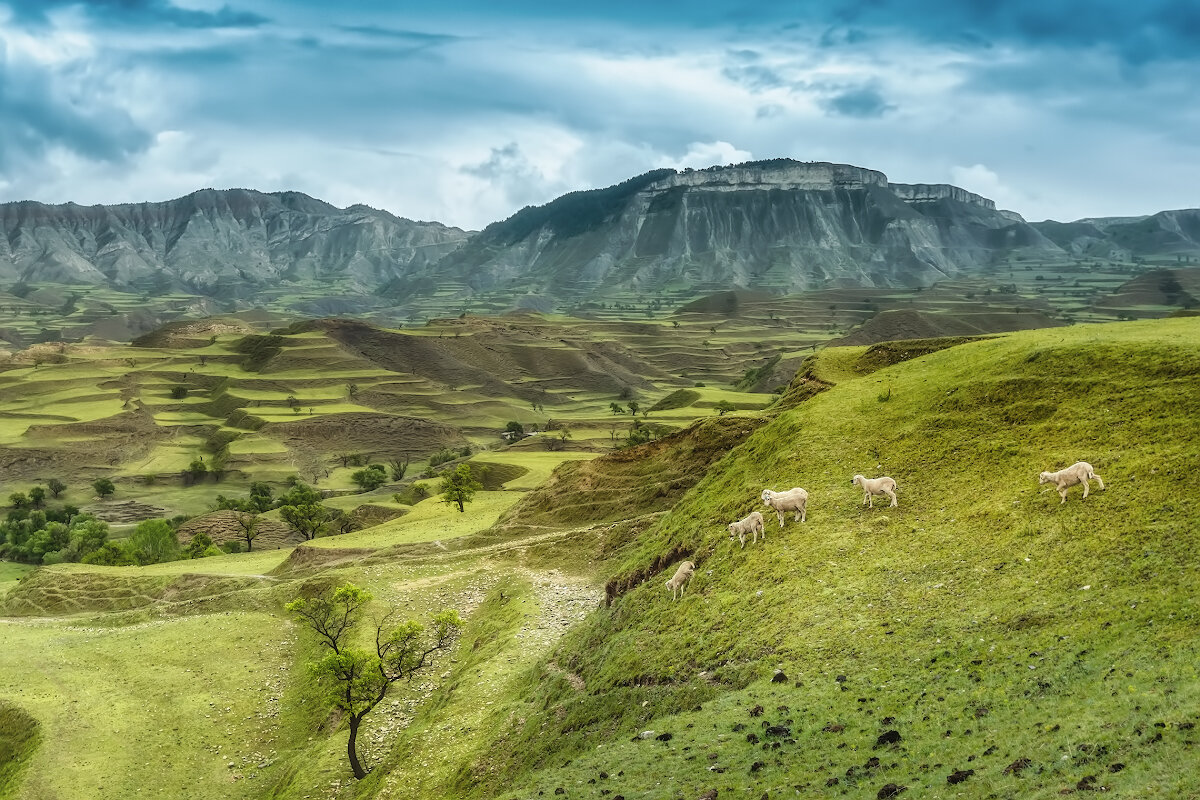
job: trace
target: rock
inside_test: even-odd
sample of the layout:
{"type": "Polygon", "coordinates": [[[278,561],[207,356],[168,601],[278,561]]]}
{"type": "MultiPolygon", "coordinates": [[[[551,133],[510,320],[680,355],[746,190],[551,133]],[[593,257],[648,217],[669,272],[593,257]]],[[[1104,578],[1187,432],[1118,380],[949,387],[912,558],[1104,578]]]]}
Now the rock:
{"type": "Polygon", "coordinates": [[[663,742],[668,742],[673,738],[673,734],[669,732],[665,732],[656,736],[656,740],[663,742]]]}
{"type": "Polygon", "coordinates": [[[877,737],[874,745],[874,749],[899,743],[901,740],[901,736],[899,732],[895,730],[889,730],[877,737]]]}
{"type": "Polygon", "coordinates": [[[762,705],[756,705],[750,710],[749,715],[752,717],[761,717],[765,710],[762,705]]]}
{"type": "Polygon", "coordinates": [[[946,780],[948,784],[955,785],[965,781],[974,775],[974,769],[969,769],[967,770],[957,770],[949,775],[946,780]]]}
{"type": "Polygon", "coordinates": [[[822,730],[823,732],[834,733],[840,733],[844,731],[844,726],[840,724],[830,723],[825,726],[822,730]]]}
{"type": "Polygon", "coordinates": [[[760,770],[766,766],[764,762],[760,761],[755,761],[751,766],[749,770],[752,774],[760,770]]]}
{"type": "Polygon", "coordinates": [[[889,798],[894,798],[898,796],[902,793],[907,790],[907,787],[898,785],[893,783],[890,783],[883,786],[877,793],[877,800],[886,800],[889,798]]]}
{"type": "Polygon", "coordinates": [[[638,737],[643,740],[647,740],[652,738],[656,735],[654,730],[646,730],[639,733],[638,737]]]}
{"type": "Polygon", "coordinates": [[[772,683],[785,683],[788,679],[785,673],[781,670],[776,670],[771,680],[772,683]]]}

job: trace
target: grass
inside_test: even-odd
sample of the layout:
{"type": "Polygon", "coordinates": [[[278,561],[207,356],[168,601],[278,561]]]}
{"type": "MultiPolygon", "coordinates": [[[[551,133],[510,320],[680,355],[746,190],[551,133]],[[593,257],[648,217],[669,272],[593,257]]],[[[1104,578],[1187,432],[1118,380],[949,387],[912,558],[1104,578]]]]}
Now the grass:
{"type": "Polygon", "coordinates": [[[124,627],[92,627],[54,622],[2,623],[6,647],[0,649],[0,695],[13,698],[39,723],[42,737],[54,746],[38,748],[29,759],[19,797],[63,797],[122,798],[143,795],[149,786],[166,796],[199,798],[258,797],[278,769],[277,762],[298,737],[280,706],[295,635],[291,624],[271,615],[233,612],[165,620],[124,627]],[[30,654],[47,653],[30,669],[30,654]]]}
{"type": "Polygon", "coordinates": [[[512,721],[488,761],[495,779],[475,790],[478,796],[523,797],[562,786],[591,795],[598,771],[630,778],[603,784],[626,797],[777,792],[787,786],[859,797],[893,781],[925,796],[944,791],[953,770],[977,771],[963,791],[1049,797],[1086,780],[1141,797],[1178,797],[1197,791],[1197,775],[1175,769],[1188,750],[1200,684],[1193,669],[1200,618],[1195,560],[1200,501],[1177,495],[1171,476],[1200,469],[1200,433],[1181,422],[1200,415],[1200,327],[1193,321],[1025,333],[956,347],[847,382],[782,415],[735,450],[650,531],[634,541],[613,571],[616,582],[633,581],[627,594],[568,634],[553,660],[580,675],[587,688],[581,693],[544,670],[533,676],[526,695],[501,710],[512,721]],[[735,550],[714,520],[735,519],[756,505],[757,486],[804,485],[811,493],[808,524],[769,530],[766,546],[735,550]],[[1110,489],[1062,506],[1036,486],[1036,471],[1084,457],[1096,465],[1110,489]],[[848,478],[855,472],[893,475],[900,483],[901,507],[864,509],[848,478]],[[686,599],[674,604],[664,597],[661,574],[640,585],[637,576],[689,557],[701,564],[686,599]],[[628,740],[643,728],[674,733],[670,743],[628,740]],[[878,734],[898,729],[903,744],[872,749],[878,734]],[[1020,778],[1002,773],[1018,757],[1035,765],[1020,778]],[[786,736],[764,738],[764,720],[790,728],[786,736]],[[880,380],[894,387],[889,403],[878,401],[880,380]],[[765,682],[778,666],[787,675],[785,686],[765,682]],[[827,724],[844,726],[837,736],[821,731],[827,724]],[[757,704],[767,709],[761,719],[747,712],[757,704]],[[873,754],[883,766],[862,767],[873,754]]]}
{"type": "Polygon", "coordinates": [[[413,507],[411,512],[397,519],[363,531],[313,540],[309,545],[321,548],[380,548],[400,544],[450,540],[477,532],[491,526],[501,514],[520,499],[520,493],[501,491],[481,491],[476,493],[474,500],[466,505],[466,512],[460,513],[457,508],[444,503],[436,496],[422,501],[413,507]]]}
{"type": "MultiPolygon", "coordinates": [[[[138,568],[52,567],[11,589],[21,570],[0,562],[0,594],[9,612],[35,615],[0,619],[0,694],[39,724],[40,745],[18,744],[25,767],[14,798],[134,796],[153,786],[166,796],[211,797],[555,797],[624,798],[828,796],[874,797],[887,782],[907,787],[906,796],[1051,797],[1083,785],[1137,797],[1188,797],[1200,789],[1190,762],[1200,704],[1197,542],[1200,501],[1176,490],[1177,477],[1200,469],[1199,319],[1066,328],[971,342],[880,368],[864,361],[865,347],[819,350],[814,372],[837,386],[763,422],[695,468],[663,455],[700,482],[680,484],[661,515],[588,529],[587,491],[609,489],[609,472],[594,450],[551,452],[521,446],[477,453],[471,460],[529,470],[478,496],[463,515],[431,497],[383,526],[309,543],[315,549],[368,548],[370,557],[266,577],[290,555],[283,549],[138,568]],[[469,622],[454,656],[392,698],[367,723],[365,748],[375,773],[354,785],[344,764],[345,728],[327,718],[305,666],[316,652],[282,614],[282,604],[303,590],[348,580],[370,588],[377,598],[369,611],[423,619],[438,608],[459,607],[469,622]],[[735,550],[722,525],[755,509],[761,486],[803,485],[811,492],[808,523],[768,527],[766,543],[735,550]],[[1093,462],[1109,489],[1061,506],[1036,486],[1035,473],[1082,458],[1093,462]],[[563,513],[531,535],[492,525],[538,487],[563,489],[549,510],[563,513]],[[900,483],[900,508],[863,509],[849,476],[892,474],[900,483]],[[686,557],[700,564],[684,600],[670,602],[661,575],[686,557]],[[598,584],[608,580],[616,600],[597,610],[598,584]],[[1031,763],[1019,776],[1003,770],[1020,758],[1031,763]],[[969,768],[975,773],[952,787],[948,775],[969,768]],[[875,745],[892,729],[901,740],[875,745]]],[[[266,428],[238,439],[245,475],[194,487],[120,481],[117,498],[202,510],[217,492],[236,496],[242,480],[292,469],[310,454],[266,428]]],[[[607,393],[554,387],[570,404],[550,412],[575,424],[573,445],[606,449],[607,393]]],[[[612,472],[631,486],[605,520],[643,513],[661,465],[631,462],[612,472]]],[[[297,387],[268,372],[250,376],[210,359],[211,374],[283,396],[297,387]]],[[[209,431],[183,430],[125,463],[186,451],[209,431]]],[[[726,385],[695,388],[702,402],[770,399],[729,391],[726,385]]],[[[166,350],[137,354],[139,375],[168,369],[166,350]]],[[[693,382],[657,379],[642,405],[693,382]]],[[[691,407],[661,412],[674,425],[709,414],[691,407]]],[[[724,347],[759,352],[732,328],[719,337],[724,347]]],[[[380,501],[368,494],[334,498],[339,508],[380,501]]],[[[211,408],[188,406],[215,429],[224,419],[211,408]]],[[[337,468],[320,486],[342,487],[350,471],[337,468]]],[[[503,400],[518,420],[529,405],[503,400]]]]}

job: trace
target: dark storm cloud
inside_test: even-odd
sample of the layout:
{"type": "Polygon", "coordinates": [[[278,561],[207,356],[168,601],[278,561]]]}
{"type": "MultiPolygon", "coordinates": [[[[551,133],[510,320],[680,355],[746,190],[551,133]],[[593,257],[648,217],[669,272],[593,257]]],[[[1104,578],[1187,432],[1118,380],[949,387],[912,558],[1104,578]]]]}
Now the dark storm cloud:
{"type": "Polygon", "coordinates": [[[248,11],[241,11],[225,5],[214,11],[203,11],[177,7],[167,0],[9,0],[4,4],[13,10],[18,21],[40,23],[46,22],[48,13],[59,9],[75,7],[83,9],[98,20],[108,24],[166,24],[183,28],[227,28],[260,26],[268,21],[265,17],[248,11]]]}
{"type": "Polygon", "coordinates": [[[93,92],[99,94],[102,89],[84,75],[68,76],[92,91],[65,91],[60,77],[45,69],[10,59],[4,42],[0,39],[0,170],[6,172],[27,161],[42,158],[51,147],[60,147],[88,159],[105,162],[118,162],[148,146],[152,137],[148,132],[139,128],[125,111],[90,99],[93,92]]]}
{"type": "Polygon", "coordinates": [[[822,100],[820,104],[830,114],[864,119],[881,117],[897,107],[887,102],[877,87],[864,86],[844,90],[822,100]]]}

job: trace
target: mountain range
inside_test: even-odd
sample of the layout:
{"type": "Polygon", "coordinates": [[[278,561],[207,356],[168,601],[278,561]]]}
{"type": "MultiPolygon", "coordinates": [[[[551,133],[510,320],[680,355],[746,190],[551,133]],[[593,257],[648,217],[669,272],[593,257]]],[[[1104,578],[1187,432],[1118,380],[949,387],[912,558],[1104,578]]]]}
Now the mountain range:
{"type": "Polygon", "coordinates": [[[298,192],[263,193],[247,189],[203,190],[166,202],[84,207],[23,202],[0,204],[0,282],[97,284],[156,293],[179,290],[226,299],[250,299],[263,287],[335,284],[352,293],[383,295],[394,304],[448,290],[465,296],[498,291],[539,296],[551,304],[601,298],[615,292],[651,292],[684,286],[697,291],[742,288],[784,293],[831,287],[918,287],[952,277],[981,274],[1008,258],[1051,260],[1172,258],[1182,262],[1200,255],[1200,210],[1167,211],[1143,217],[1030,223],[981,196],[947,184],[897,184],[878,171],[848,165],[780,159],[698,170],[657,169],[607,188],[570,193],[542,206],[528,207],[475,233],[433,222],[416,222],[362,205],[341,209],[298,192]]]}

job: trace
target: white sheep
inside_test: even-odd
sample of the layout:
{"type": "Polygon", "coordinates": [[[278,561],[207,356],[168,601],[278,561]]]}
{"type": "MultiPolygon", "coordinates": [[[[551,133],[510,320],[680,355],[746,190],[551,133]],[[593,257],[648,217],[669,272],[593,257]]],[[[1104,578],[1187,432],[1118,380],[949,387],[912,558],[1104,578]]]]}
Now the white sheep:
{"type": "Polygon", "coordinates": [[[806,506],[808,498],[808,493],[805,489],[797,487],[783,492],[777,492],[767,489],[763,490],[761,496],[763,503],[776,511],[780,528],[784,527],[785,512],[795,512],[795,521],[806,522],[806,506]]]}
{"type": "Polygon", "coordinates": [[[676,593],[678,590],[678,597],[682,597],[684,593],[685,584],[692,576],[696,566],[694,562],[690,561],[684,561],[678,568],[672,578],[665,582],[666,587],[672,591],[672,599],[675,600],[677,596],[676,593]]]}
{"type": "Polygon", "coordinates": [[[743,549],[747,534],[753,534],[753,543],[757,543],[759,534],[762,534],[765,542],[765,533],[764,518],[760,512],[754,511],[741,520],[728,524],[731,540],[736,536],[743,549]]]}
{"type": "Polygon", "coordinates": [[[1067,496],[1068,488],[1077,484],[1083,483],[1083,499],[1088,496],[1090,487],[1088,481],[1096,480],[1101,490],[1105,488],[1103,480],[1095,472],[1091,464],[1080,461],[1064,469],[1054,472],[1042,471],[1039,476],[1039,485],[1053,483],[1059,492],[1061,499],[1060,504],[1065,504],[1067,496]]]}
{"type": "Polygon", "coordinates": [[[860,474],[856,474],[852,479],[852,485],[860,486],[864,492],[863,504],[873,508],[873,495],[888,495],[891,499],[890,507],[894,507],[898,505],[896,493],[897,483],[893,478],[885,476],[879,478],[869,479],[860,474]]]}

